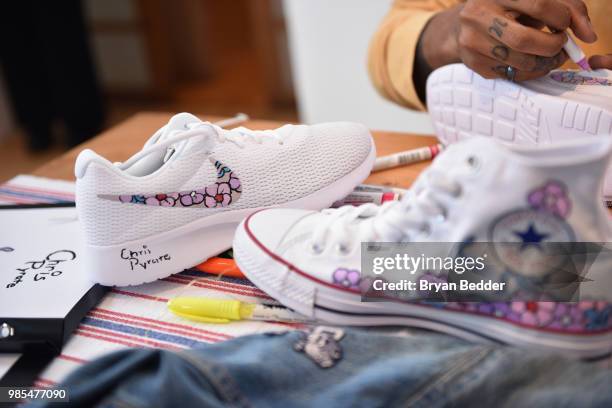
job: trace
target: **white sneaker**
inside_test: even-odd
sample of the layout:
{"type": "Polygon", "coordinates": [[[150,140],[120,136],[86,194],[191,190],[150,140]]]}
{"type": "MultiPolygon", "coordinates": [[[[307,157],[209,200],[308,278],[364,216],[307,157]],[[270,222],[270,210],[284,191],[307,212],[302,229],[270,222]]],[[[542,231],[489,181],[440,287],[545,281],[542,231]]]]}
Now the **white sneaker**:
{"type": "MultiPolygon", "coordinates": [[[[361,274],[361,242],[516,242],[521,245],[542,242],[609,242],[612,234],[608,213],[595,198],[612,153],[612,138],[591,138],[569,142],[560,146],[536,148],[503,145],[486,138],[475,138],[451,146],[432,163],[400,202],[325,210],[320,212],[285,209],[264,210],[247,217],[238,228],[234,241],[234,255],[239,267],[252,282],[285,305],[303,314],[338,324],[371,325],[410,325],[441,331],[473,340],[491,339],[508,344],[537,346],[567,351],[589,356],[610,353],[612,345],[612,304],[606,301],[571,304],[550,302],[448,302],[443,304],[394,302],[361,302],[360,291],[368,284],[361,274]]],[[[588,277],[598,285],[582,286],[599,298],[610,299],[612,280],[610,263],[590,269],[588,277]]]]}
{"type": "Polygon", "coordinates": [[[76,203],[87,246],[88,269],[94,281],[107,285],[134,285],[159,279],[193,266],[231,247],[232,238],[236,227],[243,218],[256,210],[268,207],[285,207],[311,209],[322,209],[351,192],[370,172],[376,154],[370,132],[363,125],[351,123],[332,123],[309,126],[286,125],[276,130],[259,131],[237,128],[230,131],[200,120],[191,114],[183,113],[175,116],[149,139],[142,150],[123,163],[112,163],[90,150],[82,151],[76,161],[76,203]]]}
{"type": "MultiPolygon", "coordinates": [[[[437,136],[445,145],[477,135],[497,138],[502,142],[522,144],[545,144],[587,136],[599,135],[609,138],[612,134],[612,71],[607,70],[589,71],[555,71],[539,79],[517,83],[499,79],[485,79],[462,64],[453,64],[438,69],[431,74],[427,83],[427,103],[437,136]]],[[[612,172],[603,188],[604,198],[612,201],[612,172]]]]}

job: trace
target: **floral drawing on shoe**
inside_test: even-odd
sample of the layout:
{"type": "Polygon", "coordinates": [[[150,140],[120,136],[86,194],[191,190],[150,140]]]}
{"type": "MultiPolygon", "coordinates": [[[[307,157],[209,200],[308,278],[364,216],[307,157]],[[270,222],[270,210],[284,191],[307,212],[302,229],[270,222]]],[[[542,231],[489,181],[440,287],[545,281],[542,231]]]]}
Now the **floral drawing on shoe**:
{"type": "Polygon", "coordinates": [[[450,302],[447,308],[461,310],[469,312],[501,318],[508,318],[514,314],[511,307],[513,305],[509,302],[450,302]]]}
{"type": "Polygon", "coordinates": [[[597,332],[612,330],[612,305],[606,302],[582,301],[575,303],[542,301],[522,302],[517,301],[513,302],[453,302],[437,303],[448,309],[467,313],[471,313],[493,317],[517,323],[523,326],[574,333],[597,332]]]}
{"type": "Polygon", "coordinates": [[[174,193],[172,194],[158,194],[153,196],[149,196],[145,197],[144,202],[145,200],[146,205],[169,206],[174,206],[176,202],[179,197],[179,193],[174,193]]]}
{"type": "Polygon", "coordinates": [[[228,183],[232,191],[239,192],[241,192],[241,183],[239,178],[235,176],[233,172],[232,171],[229,175],[227,183],[228,183]]]}
{"type": "Polygon", "coordinates": [[[601,330],[610,329],[612,326],[612,305],[606,302],[601,301],[597,302],[580,302],[579,307],[583,310],[586,327],[589,330],[601,330]]]}
{"type": "Polygon", "coordinates": [[[585,76],[581,75],[577,72],[571,71],[559,71],[551,73],[550,77],[554,80],[558,82],[566,83],[576,85],[593,85],[608,86],[612,86],[612,81],[605,78],[601,78],[589,76],[585,76]]]}
{"type": "Polygon", "coordinates": [[[242,192],[240,179],[229,167],[225,166],[219,161],[215,161],[214,165],[217,171],[217,181],[205,188],[190,190],[174,193],[140,194],[125,194],[121,195],[103,194],[99,194],[98,197],[104,199],[124,203],[168,207],[204,207],[209,208],[226,207],[238,200],[242,192]]]}
{"type": "Polygon", "coordinates": [[[332,279],[334,284],[354,291],[360,291],[361,274],[358,270],[354,270],[345,268],[339,268],[334,271],[332,275],[332,279]]]}
{"type": "Polygon", "coordinates": [[[554,313],[556,302],[546,302],[528,301],[526,302],[512,302],[511,311],[515,313],[513,317],[520,322],[528,326],[543,327],[550,325],[554,317],[554,313]]]}
{"type": "Polygon", "coordinates": [[[119,197],[119,201],[125,203],[141,204],[145,204],[146,199],[144,195],[120,195],[119,197]]]}
{"type": "Polygon", "coordinates": [[[205,202],[205,206],[209,208],[220,207],[224,207],[230,204],[232,200],[232,190],[229,183],[217,183],[214,185],[206,187],[205,191],[206,195],[205,202]]]}
{"type": "Polygon", "coordinates": [[[200,204],[204,201],[204,194],[198,190],[193,191],[185,192],[178,193],[180,194],[180,200],[179,202],[181,206],[187,207],[200,204]]]}
{"type": "Polygon", "coordinates": [[[557,303],[553,315],[553,319],[550,325],[551,328],[576,332],[583,331],[585,324],[585,314],[578,304],[562,303],[557,303]]]}
{"type": "Polygon", "coordinates": [[[567,193],[567,188],[562,182],[552,180],[548,182],[544,185],[530,192],[528,196],[528,202],[531,207],[536,210],[542,210],[558,216],[564,219],[568,217],[571,211],[572,205],[567,193]]]}
{"type": "Polygon", "coordinates": [[[231,173],[231,169],[229,167],[225,166],[219,161],[215,161],[215,163],[214,164],[218,171],[217,177],[220,178],[222,178],[225,174],[230,173],[231,173]]]}

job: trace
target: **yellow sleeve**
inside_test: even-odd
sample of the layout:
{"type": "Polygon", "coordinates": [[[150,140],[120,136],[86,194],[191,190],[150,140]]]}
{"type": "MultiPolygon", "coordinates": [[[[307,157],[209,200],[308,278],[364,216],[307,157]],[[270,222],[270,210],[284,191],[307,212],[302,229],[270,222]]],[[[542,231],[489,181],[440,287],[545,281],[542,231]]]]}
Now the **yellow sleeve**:
{"type": "Polygon", "coordinates": [[[462,2],[461,0],[395,0],[390,11],[386,16],[372,40],[370,45],[368,59],[368,69],[371,80],[378,91],[382,96],[398,104],[412,109],[425,110],[424,106],[418,98],[413,81],[413,68],[417,44],[421,33],[430,18],[436,13],[462,2]]]}

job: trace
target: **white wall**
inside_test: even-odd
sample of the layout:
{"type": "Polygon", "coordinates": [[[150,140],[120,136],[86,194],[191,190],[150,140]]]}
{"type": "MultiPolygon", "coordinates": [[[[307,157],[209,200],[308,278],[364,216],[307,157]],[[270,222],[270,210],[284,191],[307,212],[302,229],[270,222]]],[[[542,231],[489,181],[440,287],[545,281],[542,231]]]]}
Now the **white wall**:
{"type": "Polygon", "coordinates": [[[303,122],[310,123],[334,120],[348,120],[361,122],[373,129],[403,131],[419,133],[434,133],[428,115],[411,111],[388,102],[378,95],[369,81],[366,62],[369,42],[378,25],[390,7],[391,0],[282,0],[286,19],[293,75],[300,117],[303,122]]]}

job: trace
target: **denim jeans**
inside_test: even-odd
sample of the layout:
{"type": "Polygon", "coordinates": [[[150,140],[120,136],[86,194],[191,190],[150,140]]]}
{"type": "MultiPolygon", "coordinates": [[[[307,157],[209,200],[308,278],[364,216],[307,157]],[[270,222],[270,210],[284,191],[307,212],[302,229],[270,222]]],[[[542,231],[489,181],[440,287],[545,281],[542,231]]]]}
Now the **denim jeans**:
{"type": "Polygon", "coordinates": [[[308,332],[294,331],[279,334],[257,334],[181,352],[140,349],[126,350],[107,355],[76,370],[60,386],[68,389],[70,404],[58,403],[57,407],[78,406],[162,407],[219,407],[226,406],[249,407],[442,407],[446,406],[555,407],[612,406],[612,369],[599,364],[569,359],[559,355],[501,346],[475,345],[445,335],[420,332],[405,332],[401,335],[362,330],[318,327],[308,332]]]}

